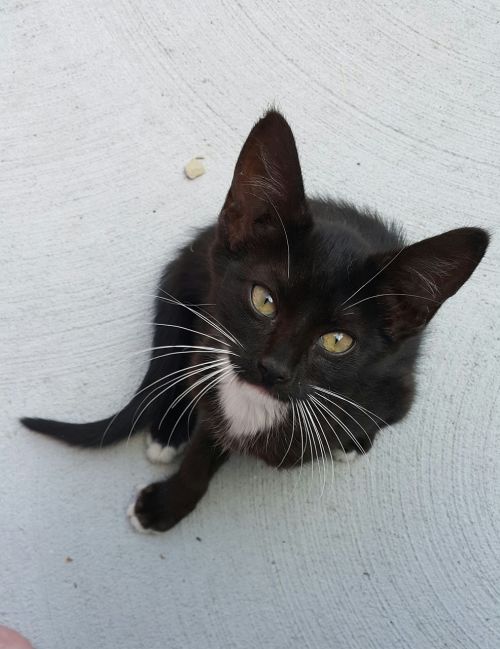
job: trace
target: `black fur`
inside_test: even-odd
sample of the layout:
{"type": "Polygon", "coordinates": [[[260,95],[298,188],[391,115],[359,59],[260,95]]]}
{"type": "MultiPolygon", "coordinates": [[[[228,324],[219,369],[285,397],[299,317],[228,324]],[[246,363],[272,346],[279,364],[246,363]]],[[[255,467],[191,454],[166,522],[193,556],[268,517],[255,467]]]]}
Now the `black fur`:
{"type": "Polygon", "coordinates": [[[116,442],[147,423],[155,439],[175,447],[189,440],[188,450],[176,476],[150,486],[140,494],[134,511],[144,528],[167,530],[196,506],[216,469],[232,451],[251,453],[273,466],[290,467],[316,458],[332,449],[367,453],[379,429],[402,418],[408,412],[414,395],[414,371],[423,330],[444,301],[467,280],[487,249],[488,234],[479,228],[461,228],[409,246],[398,227],[386,223],[376,215],[330,199],[306,199],[293,133],[281,114],[271,110],[253,129],[240,154],[230,189],[217,223],[203,230],[166,269],[159,288],[153,358],[139,391],[116,417],[90,424],[66,424],[38,419],[23,419],[26,427],[78,446],[99,446],[116,442]],[[163,377],[220,356],[189,348],[194,345],[230,349],[232,366],[241,381],[252,385],[289,408],[277,427],[248,439],[230,433],[216,386],[201,395],[208,382],[193,387],[200,373],[164,391],[163,377]],[[249,301],[253,285],[259,284],[270,290],[278,308],[272,319],[258,314],[249,301]],[[321,336],[332,331],[346,332],[356,341],[350,352],[333,356],[319,344],[321,336]],[[299,408],[307,408],[311,415],[300,418],[300,434],[297,420],[299,408]],[[204,316],[215,319],[230,335],[209,324],[204,316]],[[172,296],[183,305],[172,303],[172,296]]]}

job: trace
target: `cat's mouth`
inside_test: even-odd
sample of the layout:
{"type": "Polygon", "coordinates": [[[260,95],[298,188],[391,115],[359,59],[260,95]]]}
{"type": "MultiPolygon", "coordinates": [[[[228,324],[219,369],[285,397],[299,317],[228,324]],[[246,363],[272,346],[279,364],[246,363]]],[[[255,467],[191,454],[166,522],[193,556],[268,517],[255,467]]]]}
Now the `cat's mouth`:
{"type": "Polygon", "coordinates": [[[238,378],[244,384],[251,387],[260,395],[275,399],[275,400],[288,402],[290,396],[288,392],[285,388],[274,385],[267,385],[259,381],[254,380],[249,376],[245,374],[240,374],[238,378]]]}
{"type": "Polygon", "coordinates": [[[255,391],[255,394],[274,399],[281,402],[289,403],[291,397],[296,397],[296,387],[293,380],[282,381],[274,380],[271,377],[264,375],[258,363],[254,366],[253,364],[239,363],[237,364],[231,363],[232,367],[237,379],[240,383],[250,387],[255,391]]]}
{"type": "Polygon", "coordinates": [[[235,373],[224,380],[223,383],[226,387],[225,394],[231,398],[233,406],[236,404],[243,414],[251,403],[256,407],[260,406],[265,409],[274,408],[280,409],[288,404],[289,400],[288,395],[278,394],[275,389],[253,381],[240,373],[235,373]]]}

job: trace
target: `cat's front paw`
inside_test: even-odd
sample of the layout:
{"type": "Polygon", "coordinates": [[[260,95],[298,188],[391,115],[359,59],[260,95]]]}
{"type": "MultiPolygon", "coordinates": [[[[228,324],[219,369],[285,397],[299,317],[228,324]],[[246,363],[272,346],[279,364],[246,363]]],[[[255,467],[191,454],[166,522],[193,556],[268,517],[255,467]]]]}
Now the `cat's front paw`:
{"type": "Polygon", "coordinates": [[[130,505],[127,514],[133,527],[138,531],[144,533],[165,531],[173,527],[195,508],[198,499],[184,489],[175,475],[168,480],[151,484],[140,491],[135,502],[130,505]]]}

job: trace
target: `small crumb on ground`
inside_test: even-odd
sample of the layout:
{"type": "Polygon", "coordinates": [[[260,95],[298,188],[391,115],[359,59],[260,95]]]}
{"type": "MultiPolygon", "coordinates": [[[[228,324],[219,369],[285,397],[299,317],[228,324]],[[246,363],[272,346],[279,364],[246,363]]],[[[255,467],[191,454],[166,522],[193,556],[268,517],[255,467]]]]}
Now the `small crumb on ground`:
{"type": "Polygon", "coordinates": [[[192,180],[204,174],[205,172],[205,168],[202,161],[203,158],[199,157],[196,157],[192,159],[185,165],[184,170],[186,177],[192,180]]]}
{"type": "Polygon", "coordinates": [[[69,556],[68,555],[65,559],[65,563],[72,563],[73,561],[73,559],[69,556]]]}

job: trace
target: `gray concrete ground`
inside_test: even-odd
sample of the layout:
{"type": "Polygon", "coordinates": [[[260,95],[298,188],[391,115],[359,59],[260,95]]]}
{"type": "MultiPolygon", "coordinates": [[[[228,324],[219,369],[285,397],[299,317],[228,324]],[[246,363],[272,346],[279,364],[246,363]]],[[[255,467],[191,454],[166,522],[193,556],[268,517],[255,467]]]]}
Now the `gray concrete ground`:
{"type": "Polygon", "coordinates": [[[329,193],[371,206],[402,223],[413,240],[469,223],[496,230],[499,222],[500,60],[500,6],[498,2],[373,0],[233,3],[217,2],[4,0],[0,9],[0,262],[0,620],[18,628],[40,649],[281,648],[492,648],[500,646],[499,274],[498,236],[472,280],[441,312],[433,324],[419,372],[419,396],[410,417],[383,436],[367,460],[335,468],[335,477],[321,497],[321,467],[281,475],[252,460],[234,458],[223,468],[199,510],[166,536],[140,536],[128,526],[124,513],[135,486],[162,474],[145,460],[142,437],[101,453],[72,450],[21,430],[15,419],[23,413],[83,421],[113,413],[133,391],[145,367],[136,352],[149,346],[152,295],[161,268],[194,226],[210,222],[221,206],[242,140],[268,102],[277,102],[296,131],[308,191],[329,193]],[[182,176],[183,164],[196,155],[206,156],[207,174],[192,183],[182,176]]]}

